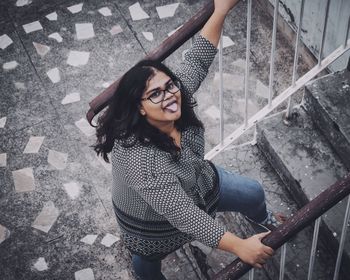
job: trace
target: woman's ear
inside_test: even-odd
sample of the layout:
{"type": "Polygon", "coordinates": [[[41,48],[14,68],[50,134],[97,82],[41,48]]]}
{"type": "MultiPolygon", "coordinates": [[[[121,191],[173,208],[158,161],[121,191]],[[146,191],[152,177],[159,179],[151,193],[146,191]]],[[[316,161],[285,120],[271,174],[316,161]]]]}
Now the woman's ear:
{"type": "Polygon", "coordinates": [[[142,105],[139,105],[138,108],[141,115],[145,116],[146,114],[145,110],[144,110],[142,105]]]}

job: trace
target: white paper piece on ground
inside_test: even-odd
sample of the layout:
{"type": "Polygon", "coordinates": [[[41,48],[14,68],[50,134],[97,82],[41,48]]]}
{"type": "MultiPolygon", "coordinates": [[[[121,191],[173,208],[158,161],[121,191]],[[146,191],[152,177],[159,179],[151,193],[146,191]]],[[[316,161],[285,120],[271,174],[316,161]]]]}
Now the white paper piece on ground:
{"type": "Polygon", "coordinates": [[[104,8],[100,8],[98,11],[99,13],[106,17],[107,16],[112,16],[112,12],[111,11],[108,7],[102,7],[104,8]]]}
{"type": "Polygon", "coordinates": [[[56,21],[58,17],[56,12],[53,12],[47,15],[46,16],[47,19],[51,21],[56,21]]]}
{"type": "Polygon", "coordinates": [[[104,82],[102,85],[103,88],[108,88],[111,84],[111,82],[104,82]]]}
{"type": "Polygon", "coordinates": [[[71,199],[75,199],[79,196],[81,188],[81,185],[79,183],[72,181],[73,182],[65,183],[63,185],[65,190],[68,195],[71,199]]]}
{"type": "Polygon", "coordinates": [[[227,36],[223,36],[223,48],[229,47],[235,45],[235,43],[227,36]]]}
{"type": "Polygon", "coordinates": [[[17,0],[16,5],[18,7],[23,7],[23,6],[31,4],[33,2],[30,0],[17,0]]]}
{"type": "Polygon", "coordinates": [[[59,170],[61,170],[65,169],[67,164],[68,154],[59,152],[54,150],[49,150],[48,159],[48,163],[52,165],[54,167],[59,170]]]}
{"type": "Polygon", "coordinates": [[[48,233],[51,228],[56,221],[59,215],[59,210],[57,209],[52,201],[49,201],[44,204],[43,208],[39,214],[36,218],[32,225],[32,227],[42,231],[46,233],[48,233]]]}
{"type": "Polygon", "coordinates": [[[68,64],[75,67],[85,65],[87,64],[89,59],[90,53],[88,52],[74,51],[70,51],[68,55],[67,64],[68,64]]]}
{"type": "Polygon", "coordinates": [[[33,136],[31,136],[25,148],[23,153],[25,154],[28,153],[38,153],[43,142],[45,137],[33,136]]]}
{"type": "Polygon", "coordinates": [[[177,7],[178,9],[179,3],[175,3],[173,4],[172,4],[156,7],[157,12],[160,19],[169,17],[173,17],[175,14],[177,7]]]}
{"type": "Polygon", "coordinates": [[[7,118],[8,117],[3,117],[1,118],[0,119],[0,128],[4,128],[6,124],[7,118]]]}
{"type": "Polygon", "coordinates": [[[11,62],[7,62],[3,64],[3,69],[6,70],[11,70],[15,69],[18,65],[19,64],[15,61],[9,61],[11,62]]]}
{"type": "Polygon", "coordinates": [[[73,14],[77,13],[81,11],[82,11],[83,3],[78,3],[80,4],[73,5],[66,8],[73,14]]]}
{"type": "Polygon", "coordinates": [[[129,10],[132,20],[136,21],[137,20],[148,19],[149,17],[149,16],[141,7],[139,2],[138,2],[134,4],[130,6],[129,5],[129,10]]]}
{"type": "Polygon", "coordinates": [[[87,269],[80,270],[75,272],[75,280],[93,280],[95,279],[94,276],[93,270],[90,268],[85,268],[87,269]]]}
{"type": "Polygon", "coordinates": [[[120,240],[120,238],[116,236],[109,233],[108,232],[102,240],[101,239],[101,244],[107,247],[111,247],[114,243],[120,240]]]}
{"type": "Polygon", "coordinates": [[[2,35],[0,37],[0,48],[3,50],[13,43],[12,39],[6,34],[2,35]]]}
{"type": "Polygon", "coordinates": [[[48,266],[44,258],[42,257],[41,257],[35,262],[34,267],[35,269],[39,271],[44,271],[48,269],[48,266]]]}
{"type": "Polygon", "coordinates": [[[47,37],[54,39],[58,42],[60,43],[64,40],[63,39],[59,33],[56,32],[51,34],[47,37]]]}
{"type": "Polygon", "coordinates": [[[13,178],[16,192],[26,192],[33,191],[35,188],[35,184],[34,180],[33,169],[31,168],[23,168],[25,169],[15,170],[17,171],[12,171],[13,178]]]}
{"type": "Polygon", "coordinates": [[[1,153],[0,156],[0,167],[6,167],[7,163],[7,154],[5,153],[1,153]]]}
{"type": "Polygon", "coordinates": [[[153,41],[154,39],[153,33],[151,32],[142,32],[143,36],[149,41],[153,41]]]}
{"type": "Polygon", "coordinates": [[[85,237],[80,240],[80,241],[89,245],[92,245],[95,241],[98,235],[86,235],[85,237]]]}
{"type": "Polygon", "coordinates": [[[124,31],[123,30],[120,25],[116,25],[112,27],[110,31],[111,35],[115,35],[120,33],[124,31]]]}
{"type": "Polygon", "coordinates": [[[93,38],[95,36],[94,32],[93,25],[92,23],[77,23],[76,25],[75,23],[76,35],[78,40],[81,40],[93,38]]]}
{"type": "Polygon", "coordinates": [[[268,99],[269,97],[269,88],[265,85],[259,80],[257,80],[256,89],[256,94],[261,97],[264,98],[268,99]]]}
{"type": "Polygon", "coordinates": [[[43,57],[50,51],[50,47],[49,46],[34,42],[33,43],[33,44],[38,54],[42,57],[43,57]]]}
{"type": "Polygon", "coordinates": [[[167,34],[168,38],[169,37],[172,35],[182,27],[184,25],[180,25],[179,27],[172,31],[167,34]]]}
{"type": "Polygon", "coordinates": [[[24,30],[27,34],[35,31],[42,30],[43,28],[39,21],[36,21],[23,25],[24,30]]]}
{"type": "Polygon", "coordinates": [[[204,111],[204,113],[213,119],[220,119],[220,112],[219,108],[214,105],[212,105],[204,111]]]}
{"type": "Polygon", "coordinates": [[[48,76],[52,82],[53,83],[58,83],[60,80],[60,73],[58,68],[54,68],[50,70],[47,73],[48,76]]]}
{"type": "Polygon", "coordinates": [[[68,104],[80,101],[80,93],[78,92],[73,92],[73,93],[66,95],[62,101],[61,102],[62,105],[68,104]]]}
{"type": "Polygon", "coordinates": [[[14,82],[15,88],[19,90],[25,90],[26,88],[25,84],[22,82],[14,82]]]}
{"type": "Polygon", "coordinates": [[[88,137],[95,135],[96,132],[94,127],[91,126],[85,118],[81,118],[81,119],[75,122],[75,124],[80,130],[82,132],[88,137]]]}
{"type": "Polygon", "coordinates": [[[10,237],[10,231],[5,227],[1,225],[0,226],[0,244],[8,238],[10,237]]]}

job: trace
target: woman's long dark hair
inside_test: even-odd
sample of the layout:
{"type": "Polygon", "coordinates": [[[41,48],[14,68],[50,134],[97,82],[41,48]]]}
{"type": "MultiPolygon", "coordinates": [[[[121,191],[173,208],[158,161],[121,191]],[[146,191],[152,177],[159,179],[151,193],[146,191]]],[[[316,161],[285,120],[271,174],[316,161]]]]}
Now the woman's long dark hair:
{"type": "MultiPolygon", "coordinates": [[[[143,60],[138,63],[123,75],[115,92],[105,112],[99,117],[96,135],[98,139],[93,147],[97,154],[101,154],[106,162],[109,162],[107,154],[111,152],[116,139],[125,140],[134,135],[135,141],[123,141],[123,146],[128,147],[133,146],[138,139],[144,145],[152,144],[162,150],[170,153],[176,161],[178,157],[179,148],[175,144],[173,139],[152,125],[140,114],[139,109],[141,98],[147,86],[147,82],[154,76],[156,70],[163,72],[173,80],[177,80],[176,76],[161,62],[149,60],[143,60]]],[[[196,116],[193,110],[197,103],[188,95],[183,91],[186,90],[182,87],[181,117],[175,121],[175,126],[180,132],[191,126],[199,127],[203,128],[203,124],[196,116]]]]}

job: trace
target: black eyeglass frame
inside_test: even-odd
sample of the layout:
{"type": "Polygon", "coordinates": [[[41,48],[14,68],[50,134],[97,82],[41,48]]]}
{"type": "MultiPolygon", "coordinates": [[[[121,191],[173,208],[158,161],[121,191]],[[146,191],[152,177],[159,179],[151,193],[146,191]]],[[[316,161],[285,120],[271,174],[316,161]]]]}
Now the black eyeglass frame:
{"type": "Polygon", "coordinates": [[[152,95],[152,94],[149,96],[145,98],[141,98],[141,100],[148,100],[152,102],[154,104],[158,104],[164,101],[165,100],[166,92],[167,92],[173,95],[177,93],[181,88],[181,84],[179,80],[172,80],[172,81],[177,89],[177,90],[173,92],[169,90],[165,89],[164,90],[160,90],[158,91],[162,92],[163,96],[162,100],[158,102],[155,102],[151,99],[152,95]]]}

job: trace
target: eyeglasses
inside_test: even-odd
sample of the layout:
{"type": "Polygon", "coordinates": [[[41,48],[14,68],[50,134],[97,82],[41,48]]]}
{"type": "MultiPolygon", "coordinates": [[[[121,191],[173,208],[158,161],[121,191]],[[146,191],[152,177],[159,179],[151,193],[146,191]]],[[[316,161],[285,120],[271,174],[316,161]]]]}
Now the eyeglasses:
{"type": "Polygon", "coordinates": [[[165,99],[166,92],[173,94],[177,93],[180,90],[181,86],[180,82],[178,81],[169,81],[164,90],[159,89],[152,91],[151,95],[145,98],[141,98],[141,100],[150,100],[152,103],[157,104],[161,102],[165,99]]]}

